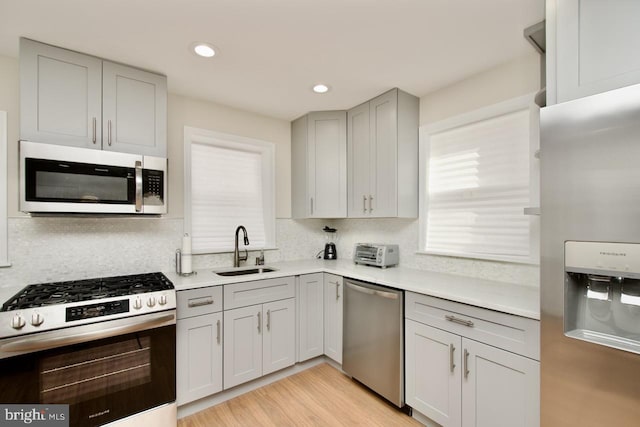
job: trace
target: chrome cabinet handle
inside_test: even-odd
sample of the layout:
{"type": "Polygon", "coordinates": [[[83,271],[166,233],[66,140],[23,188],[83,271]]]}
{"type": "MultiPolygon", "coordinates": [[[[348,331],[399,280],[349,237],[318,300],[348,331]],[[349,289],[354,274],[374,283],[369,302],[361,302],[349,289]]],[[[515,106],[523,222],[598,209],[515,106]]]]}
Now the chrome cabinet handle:
{"type": "Polygon", "coordinates": [[[92,120],[92,128],[93,126],[92,138],[93,144],[96,144],[97,140],[97,128],[96,117],[93,117],[92,120]]]}
{"type": "Polygon", "coordinates": [[[311,197],[310,200],[310,214],[313,215],[314,208],[313,197],[311,197]]]}
{"type": "Polygon", "coordinates": [[[258,333],[261,333],[261,312],[258,312],[257,315],[258,324],[257,327],[258,333]]]}
{"type": "Polygon", "coordinates": [[[339,288],[340,284],[339,282],[335,282],[336,286],[336,300],[340,299],[339,298],[339,288]]]}
{"type": "Polygon", "coordinates": [[[267,324],[266,322],[267,331],[271,330],[270,329],[270,310],[267,310],[267,324]]]}
{"type": "Polygon", "coordinates": [[[452,315],[445,315],[445,319],[451,322],[452,322],[463,325],[463,326],[472,327],[474,326],[474,322],[472,321],[458,318],[452,315]]]}
{"type": "Polygon", "coordinates": [[[220,320],[217,320],[217,343],[220,344],[221,338],[221,324],[220,320]]]}
{"type": "Polygon", "coordinates": [[[112,125],[112,121],[110,120],[108,120],[108,145],[111,146],[112,144],[112,135],[111,137],[112,132],[111,125],[112,125]]]}
{"type": "Polygon", "coordinates": [[[469,372],[468,365],[469,351],[466,349],[464,349],[464,378],[467,379],[469,372]]]}
{"type": "Polygon", "coordinates": [[[371,195],[369,195],[369,213],[372,213],[372,204],[373,196],[371,195]]]}
{"type": "Polygon", "coordinates": [[[190,300],[189,299],[188,306],[190,308],[192,308],[202,306],[215,304],[213,298],[209,297],[205,298],[201,298],[190,300]]]}
{"type": "Polygon", "coordinates": [[[136,161],[135,164],[135,208],[136,212],[141,212],[142,208],[143,185],[142,168],[142,161],[136,161]]]}
{"type": "Polygon", "coordinates": [[[366,213],[367,209],[366,208],[366,203],[367,199],[366,195],[363,195],[363,213],[366,213]]]}
{"type": "Polygon", "coordinates": [[[453,373],[456,366],[454,362],[454,358],[455,346],[452,344],[450,344],[450,369],[451,373],[453,373]]]}

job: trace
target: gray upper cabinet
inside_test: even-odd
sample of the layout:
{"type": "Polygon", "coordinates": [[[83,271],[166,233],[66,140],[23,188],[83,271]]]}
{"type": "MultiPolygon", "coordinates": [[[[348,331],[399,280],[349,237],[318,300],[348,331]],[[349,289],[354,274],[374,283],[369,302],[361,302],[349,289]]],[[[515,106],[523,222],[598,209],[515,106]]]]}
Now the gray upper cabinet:
{"type": "Polygon", "coordinates": [[[97,58],[25,39],[20,39],[20,139],[89,148],[100,148],[100,132],[102,108],[102,61],[97,58]]]}
{"type": "Polygon", "coordinates": [[[418,217],[418,141],[419,99],[398,89],[394,89],[348,111],[347,116],[348,136],[347,140],[348,164],[348,216],[357,218],[378,217],[418,217]]]}
{"type": "Polygon", "coordinates": [[[20,39],[21,139],[47,143],[156,156],[166,158],[166,124],[167,96],[166,77],[94,57],[26,39],[20,39]]]}
{"type": "Polygon", "coordinates": [[[343,218],[347,216],[347,160],[346,111],[331,111],[310,113],[292,122],[292,214],[294,218],[343,218]]]}
{"type": "Polygon", "coordinates": [[[107,61],[103,61],[103,130],[102,135],[103,149],[107,150],[165,157],[166,149],[166,122],[167,96],[166,77],[107,61]]]}
{"type": "Polygon", "coordinates": [[[556,0],[547,2],[547,38],[548,56],[547,65],[548,87],[548,103],[558,103],[634,84],[640,83],[640,56],[637,49],[640,44],[640,26],[637,21],[640,14],[640,2],[629,0],[601,1],[587,0],[556,0]]]}

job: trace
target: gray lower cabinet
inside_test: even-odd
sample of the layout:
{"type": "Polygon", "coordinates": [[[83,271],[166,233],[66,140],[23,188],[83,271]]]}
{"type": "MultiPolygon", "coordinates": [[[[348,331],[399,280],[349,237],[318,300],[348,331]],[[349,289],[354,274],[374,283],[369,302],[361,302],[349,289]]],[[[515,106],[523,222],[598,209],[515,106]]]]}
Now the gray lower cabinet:
{"type": "Polygon", "coordinates": [[[415,410],[444,427],[539,427],[539,325],[537,321],[495,312],[407,292],[405,304],[405,341],[406,403],[415,410]]]}
{"type": "Polygon", "coordinates": [[[339,364],[342,364],[342,347],[343,325],[343,277],[334,274],[324,273],[324,354],[339,364]]]}
{"type": "Polygon", "coordinates": [[[299,276],[297,297],[298,309],[298,361],[301,362],[324,354],[324,273],[313,273],[299,276]]]}
{"type": "Polygon", "coordinates": [[[24,140],[102,150],[106,150],[162,157],[166,157],[167,91],[166,77],[161,75],[27,39],[21,38],[20,45],[20,138],[24,140]]]}
{"type": "Polygon", "coordinates": [[[296,326],[295,277],[284,277],[224,285],[225,306],[230,308],[224,311],[224,367],[223,372],[225,390],[295,364],[296,360],[296,326]]]}
{"type": "Polygon", "coordinates": [[[176,382],[177,404],[181,405],[218,392],[222,390],[222,320],[222,287],[209,287],[194,290],[180,291],[177,294],[176,359],[176,382]]]}
{"type": "Polygon", "coordinates": [[[228,389],[295,364],[295,298],[235,309],[224,312],[224,389],[228,389]]]}

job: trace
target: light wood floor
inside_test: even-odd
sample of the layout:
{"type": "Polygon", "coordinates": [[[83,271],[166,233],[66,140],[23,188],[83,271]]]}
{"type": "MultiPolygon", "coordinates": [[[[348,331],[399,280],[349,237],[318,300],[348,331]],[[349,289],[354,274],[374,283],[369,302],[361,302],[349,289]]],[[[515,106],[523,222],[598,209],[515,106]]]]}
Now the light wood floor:
{"type": "Polygon", "coordinates": [[[179,420],[178,427],[232,426],[272,426],[276,427],[295,426],[421,426],[421,424],[381,399],[328,364],[322,364],[304,371],[179,420]]]}

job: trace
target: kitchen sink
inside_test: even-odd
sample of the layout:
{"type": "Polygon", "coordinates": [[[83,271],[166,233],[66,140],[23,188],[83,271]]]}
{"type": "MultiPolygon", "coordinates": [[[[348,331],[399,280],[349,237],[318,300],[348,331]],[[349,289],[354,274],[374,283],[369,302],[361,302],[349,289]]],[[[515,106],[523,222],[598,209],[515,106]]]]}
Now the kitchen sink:
{"type": "Polygon", "coordinates": [[[270,267],[261,266],[257,267],[247,267],[237,268],[225,270],[213,271],[216,274],[222,276],[236,276],[245,275],[258,274],[270,272],[277,271],[276,269],[270,267]]]}

